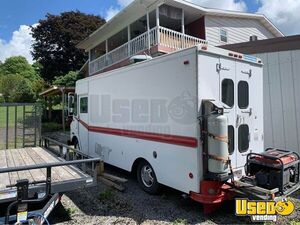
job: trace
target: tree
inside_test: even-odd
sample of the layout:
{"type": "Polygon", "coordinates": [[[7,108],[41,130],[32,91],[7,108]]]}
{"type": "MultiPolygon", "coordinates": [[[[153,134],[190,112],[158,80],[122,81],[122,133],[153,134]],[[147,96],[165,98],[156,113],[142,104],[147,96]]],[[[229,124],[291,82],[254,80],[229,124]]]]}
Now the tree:
{"type": "Polygon", "coordinates": [[[70,71],[69,73],[64,76],[56,77],[55,78],[53,82],[54,85],[70,87],[74,87],[76,83],[77,80],[83,78],[78,72],[70,71]]]}
{"type": "Polygon", "coordinates": [[[5,75],[11,75],[18,74],[27,79],[31,81],[39,80],[41,78],[40,77],[33,67],[29,64],[25,57],[21,56],[12,56],[14,57],[7,58],[4,63],[0,65],[0,74],[5,75]]]}
{"type": "Polygon", "coordinates": [[[42,65],[41,72],[41,76],[48,81],[52,81],[57,76],[61,76],[66,74],[70,71],[78,71],[87,60],[87,54],[82,50],[76,48],[76,45],[83,40],[91,33],[105,23],[105,20],[98,16],[85,14],[78,11],[72,11],[70,12],[65,12],[58,15],[47,14],[45,19],[39,21],[39,25],[32,27],[32,35],[35,40],[32,46],[33,48],[32,54],[34,59],[42,65]]]}
{"type": "Polygon", "coordinates": [[[10,75],[1,77],[0,82],[0,91],[3,96],[5,102],[20,102],[18,103],[27,102],[33,102],[35,99],[35,94],[31,86],[31,84],[29,80],[18,74],[12,74],[14,75],[10,75]]]}
{"type": "Polygon", "coordinates": [[[44,81],[39,75],[38,64],[30,65],[25,57],[19,56],[14,56],[6,59],[4,63],[0,65],[0,83],[1,81],[0,89],[0,93],[2,93],[5,100],[6,101],[10,102],[14,101],[19,102],[26,102],[24,101],[30,102],[34,101],[38,98],[38,94],[41,92],[45,85],[44,81]]]}

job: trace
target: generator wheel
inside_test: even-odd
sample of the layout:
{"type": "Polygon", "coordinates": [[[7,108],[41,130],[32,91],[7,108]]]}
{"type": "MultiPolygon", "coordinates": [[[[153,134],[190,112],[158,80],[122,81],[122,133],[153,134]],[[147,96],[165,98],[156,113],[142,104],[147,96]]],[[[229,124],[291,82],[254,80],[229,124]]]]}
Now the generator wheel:
{"type": "Polygon", "coordinates": [[[137,179],[139,184],[144,191],[150,194],[157,194],[159,190],[160,185],[157,180],[154,170],[150,164],[146,161],[141,161],[138,166],[137,169],[137,179]]]}

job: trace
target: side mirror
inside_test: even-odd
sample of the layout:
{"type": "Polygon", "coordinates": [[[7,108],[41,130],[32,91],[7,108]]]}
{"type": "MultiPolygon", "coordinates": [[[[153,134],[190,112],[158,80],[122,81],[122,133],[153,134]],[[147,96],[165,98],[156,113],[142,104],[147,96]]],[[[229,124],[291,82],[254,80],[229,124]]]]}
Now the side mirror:
{"type": "Polygon", "coordinates": [[[74,112],[74,99],[75,101],[74,93],[68,93],[68,116],[73,116],[74,112]]]}

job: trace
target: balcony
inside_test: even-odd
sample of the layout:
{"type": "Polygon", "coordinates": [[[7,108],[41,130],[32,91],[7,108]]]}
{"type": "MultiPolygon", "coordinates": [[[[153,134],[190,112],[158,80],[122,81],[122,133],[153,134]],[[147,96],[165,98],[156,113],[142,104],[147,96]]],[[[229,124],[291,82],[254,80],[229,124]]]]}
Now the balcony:
{"type": "Polygon", "coordinates": [[[191,47],[200,44],[207,44],[207,41],[188,35],[161,26],[157,26],[124,44],[102,56],[90,62],[89,67],[89,74],[93,75],[99,72],[107,71],[115,65],[119,67],[123,65],[128,65],[130,57],[134,56],[134,55],[147,53],[148,54],[155,52],[160,52],[167,53],[191,47]]]}

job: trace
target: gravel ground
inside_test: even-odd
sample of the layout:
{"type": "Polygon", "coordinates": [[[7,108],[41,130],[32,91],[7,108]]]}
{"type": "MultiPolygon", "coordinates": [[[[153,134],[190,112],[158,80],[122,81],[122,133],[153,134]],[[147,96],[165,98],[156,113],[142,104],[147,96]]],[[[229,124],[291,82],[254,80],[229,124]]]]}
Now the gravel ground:
{"type": "MultiPolygon", "coordinates": [[[[203,214],[201,204],[196,203],[188,199],[183,198],[180,192],[167,188],[163,188],[161,195],[153,196],[147,194],[140,189],[134,177],[130,174],[115,168],[109,168],[109,172],[129,180],[125,185],[126,189],[123,193],[113,190],[101,183],[96,187],[74,191],[64,195],[62,199],[62,203],[54,210],[49,219],[51,224],[131,224],[189,224],[240,224],[251,223],[250,219],[246,217],[236,217],[234,214],[234,201],[227,202],[215,213],[208,216],[203,214]]],[[[297,209],[290,217],[280,218],[277,224],[292,225],[299,225],[300,217],[300,191],[293,196],[296,203],[297,209]]]]}

